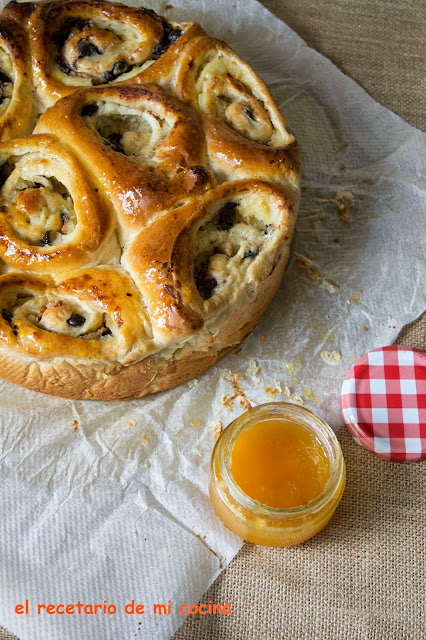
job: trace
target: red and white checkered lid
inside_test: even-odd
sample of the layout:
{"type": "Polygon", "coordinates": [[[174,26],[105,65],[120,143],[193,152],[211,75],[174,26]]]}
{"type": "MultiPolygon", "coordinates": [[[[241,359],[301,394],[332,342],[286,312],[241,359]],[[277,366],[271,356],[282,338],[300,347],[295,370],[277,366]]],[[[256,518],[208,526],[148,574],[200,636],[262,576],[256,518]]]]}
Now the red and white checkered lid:
{"type": "Polygon", "coordinates": [[[348,429],[357,442],[383,459],[395,461],[416,461],[426,457],[426,352],[402,346],[390,346],[374,350],[364,355],[351,367],[343,383],[341,395],[341,407],[343,418],[348,429]]]}

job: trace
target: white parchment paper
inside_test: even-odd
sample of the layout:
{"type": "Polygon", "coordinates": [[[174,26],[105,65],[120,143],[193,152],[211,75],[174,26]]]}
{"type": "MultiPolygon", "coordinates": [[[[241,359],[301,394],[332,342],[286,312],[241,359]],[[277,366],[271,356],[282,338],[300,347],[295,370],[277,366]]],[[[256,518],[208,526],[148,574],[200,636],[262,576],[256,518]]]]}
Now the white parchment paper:
{"type": "Polygon", "coordinates": [[[352,361],[371,348],[392,343],[402,326],[425,310],[425,276],[426,136],[373,101],[362,89],[309,47],[289,28],[254,0],[172,0],[174,8],[165,10],[166,2],[146,2],[148,6],[177,19],[197,20],[212,34],[227,40],[267,82],[304,152],[304,188],[292,263],[277,295],[258,327],[238,350],[200,377],[198,381],[146,399],[112,404],[58,400],[0,382],[0,623],[26,640],[128,640],[135,638],[168,639],[185,619],[177,612],[182,603],[195,603],[238,550],[241,543],[215,517],[207,495],[208,465],[215,434],[242,411],[238,397],[226,407],[222,402],[235,393],[226,371],[241,374],[240,385],[254,404],[296,396],[337,428],[341,422],[338,405],[341,382],[352,361]],[[36,615],[37,603],[100,603],[116,604],[116,615],[36,615]],[[146,606],[144,615],[125,615],[124,605],[133,599],[146,606]],[[152,604],[170,601],[172,615],[152,615],[152,604]],[[29,599],[30,615],[15,615],[15,605],[29,599]]]}

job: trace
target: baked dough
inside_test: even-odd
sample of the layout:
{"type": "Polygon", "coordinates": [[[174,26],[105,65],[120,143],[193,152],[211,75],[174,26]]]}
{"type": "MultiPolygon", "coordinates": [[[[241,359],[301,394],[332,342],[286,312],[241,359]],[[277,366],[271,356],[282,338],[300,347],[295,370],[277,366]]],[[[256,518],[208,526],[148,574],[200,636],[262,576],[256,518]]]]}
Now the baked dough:
{"type": "Polygon", "coordinates": [[[174,386],[203,372],[254,328],[278,288],[288,261],[300,193],[300,166],[297,146],[263,81],[224,43],[210,37],[195,23],[178,23],[158,16],[152,11],[102,1],[60,1],[54,2],[9,4],[0,18],[0,232],[0,376],[28,388],[62,397],[112,400],[137,397],[174,386]]]}

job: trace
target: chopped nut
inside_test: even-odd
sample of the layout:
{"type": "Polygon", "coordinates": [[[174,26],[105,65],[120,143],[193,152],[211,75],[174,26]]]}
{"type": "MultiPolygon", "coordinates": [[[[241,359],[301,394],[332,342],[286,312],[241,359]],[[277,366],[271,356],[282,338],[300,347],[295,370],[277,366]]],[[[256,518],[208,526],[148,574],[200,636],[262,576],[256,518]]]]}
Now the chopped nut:
{"type": "Polygon", "coordinates": [[[202,423],[200,419],[198,418],[191,418],[190,422],[193,427],[198,428],[200,427],[202,423]]]}

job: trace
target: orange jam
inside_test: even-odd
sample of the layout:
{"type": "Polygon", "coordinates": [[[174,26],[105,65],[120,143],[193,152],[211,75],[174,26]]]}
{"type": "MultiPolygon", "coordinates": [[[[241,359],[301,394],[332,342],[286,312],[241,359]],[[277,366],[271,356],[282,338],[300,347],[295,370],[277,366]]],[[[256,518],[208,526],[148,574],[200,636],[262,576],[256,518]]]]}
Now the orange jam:
{"type": "Polygon", "coordinates": [[[322,419],[303,407],[288,403],[269,403],[251,409],[231,423],[218,439],[212,455],[209,492],[214,508],[225,525],[242,538],[256,544],[271,546],[289,546],[305,541],[323,529],[332,516],[342,496],[345,484],[345,465],[340,446],[333,431],[322,419]]]}
{"type": "Polygon", "coordinates": [[[290,508],[304,505],[315,498],[322,492],[329,477],[329,463],[323,447],[315,435],[297,423],[274,418],[264,420],[239,434],[233,446],[232,453],[231,473],[236,483],[248,496],[265,505],[277,508],[290,508]]]}

